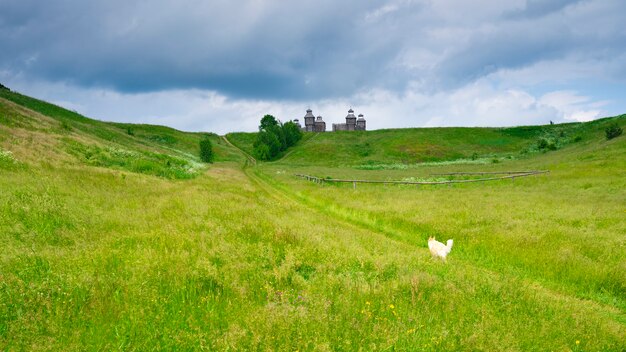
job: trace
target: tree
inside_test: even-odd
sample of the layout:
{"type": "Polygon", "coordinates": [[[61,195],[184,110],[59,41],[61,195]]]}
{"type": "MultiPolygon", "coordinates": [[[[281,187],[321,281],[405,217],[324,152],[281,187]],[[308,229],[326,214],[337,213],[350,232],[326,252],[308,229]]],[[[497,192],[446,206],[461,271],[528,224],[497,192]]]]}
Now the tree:
{"type": "Polygon", "coordinates": [[[261,120],[259,128],[260,131],[271,131],[276,129],[279,125],[279,124],[275,117],[271,115],[267,114],[266,113],[261,120]]]}
{"type": "Polygon", "coordinates": [[[266,131],[262,130],[258,134],[256,139],[253,145],[253,151],[256,157],[262,160],[269,160],[275,157],[279,154],[282,149],[281,143],[276,135],[270,131],[266,131]]]}
{"type": "Polygon", "coordinates": [[[214,153],[212,148],[212,144],[208,136],[206,136],[199,142],[200,152],[200,157],[203,162],[208,163],[212,163],[214,158],[214,153]]]}
{"type": "Polygon", "coordinates": [[[263,160],[267,160],[271,159],[270,150],[268,146],[264,144],[258,144],[254,146],[254,148],[253,153],[257,159],[263,160]]]}
{"type": "Polygon", "coordinates": [[[253,153],[258,159],[265,160],[270,160],[278,156],[281,152],[294,145],[302,138],[302,133],[296,124],[291,121],[283,124],[271,115],[264,115],[260,122],[259,132],[253,146],[253,153]]]}
{"type": "Polygon", "coordinates": [[[285,133],[283,129],[283,125],[273,116],[268,114],[263,117],[260,122],[259,131],[263,131],[275,135],[279,143],[279,151],[285,150],[288,146],[286,140],[285,133]]]}
{"type": "Polygon", "coordinates": [[[613,138],[617,137],[623,133],[623,130],[621,129],[617,123],[614,123],[610,125],[605,129],[605,132],[607,140],[613,139],[613,138]]]}
{"type": "Polygon", "coordinates": [[[284,123],[283,128],[287,147],[290,147],[296,144],[302,137],[302,132],[298,126],[298,125],[291,121],[284,123]]]}

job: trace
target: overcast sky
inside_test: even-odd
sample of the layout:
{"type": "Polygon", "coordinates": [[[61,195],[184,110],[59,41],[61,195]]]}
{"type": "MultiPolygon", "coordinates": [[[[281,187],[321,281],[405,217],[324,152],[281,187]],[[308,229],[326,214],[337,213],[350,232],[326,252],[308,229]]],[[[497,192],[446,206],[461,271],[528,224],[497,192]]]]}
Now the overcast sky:
{"type": "Polygon", "coordinates": [[[101,120],[159,124],[190,131],[255,131],[262,116],[269,113],[284,121],[303,117],[308,106],[329,123],[343,122],[349,108],[365,115],[369,128],[440,126],[501,126],[588,120],[626,113],[626,1],[620,0],[465,0],[336,1],[202,0],[0,0],[0,83],[25,94],[32,95],[101,120]]]}

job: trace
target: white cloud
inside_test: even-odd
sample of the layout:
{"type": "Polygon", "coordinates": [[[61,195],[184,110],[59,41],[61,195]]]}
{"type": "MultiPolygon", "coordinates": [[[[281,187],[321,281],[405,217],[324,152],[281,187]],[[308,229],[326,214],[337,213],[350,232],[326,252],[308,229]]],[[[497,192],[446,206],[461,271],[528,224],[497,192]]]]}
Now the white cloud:
{"type": "Polygon", "coordinates": [[[398,4],[386,4],[372,11],[366,13],[364,17],[364,20],[369,21],[374,21],[381,17],[385,15],[396,11],[400,8],[398,4]]]}
{"type": "Polygon", "coordinates": [[[208,131],[222,134],[235,131],[255,131],[263,114],[271,114],[284,121],[304,117],[306,107],[311,107],[316,115],[322,115],[330,131],[332,123],[343,123],[349,107],[365,115],[369,129],[414,127],[455,126],[504,126],[542,124],[550,122],[585,121],[600,117],[602,113],[601,108],[606,102],[596,101],[572,91],[555,91],[538,97],[522,89],[497,90],[488,80],[481,80],[453,91],[428,94],[410,88],[399,94],[393,91],[378,89],[362,91],[348,98],[319,100],[311,103],[242,99],[232,99],[213,91],[197,90],[173,90],[149,93],[126,94],[104,89],[84,89],[65,84],[53,84],[42,82],[36,84],[12,82],[10,87],[36,97],[59,104],[93,118],[109,121],[156,124],[165,125],[188,131],[208,131]]]}
{"type": "Polygon", "coordinates": [[[370,128],[429,126],[497,126],[585,120],[626,112],[626,33],[623,28],[624,2],[617,0],[568,1],[518,0],[509,1],[399,0],[380,2],[318,0],[281,3],[268,1],[246,0],[238,4],[232,2],[184,0],[183,5],[160,0],[153,2],[110,0],[77,4],[59,1],[14,0],[0,3],[0,55],[0,82],[27,94],[49,100],[97,119],[162,124],[185,130],[227,131],[254,131],[262,114],[270,113],[282,119],[301,118],[309,105],[329,123],[342,122],[350,105],[365,114],[370,128]]]}
{"type": "Polygon", "coordinates": [[[540,99],[540,103],[547,106],[552,107],[559,112],[559,117],[565,120],[580,122],[590,121],[599,118],[603,112],[599,107],[605,106],[609,103],[605,101],[592,101],[589,97],[580,95],[573,91],[556,91],[543,95],[540,99]]]}

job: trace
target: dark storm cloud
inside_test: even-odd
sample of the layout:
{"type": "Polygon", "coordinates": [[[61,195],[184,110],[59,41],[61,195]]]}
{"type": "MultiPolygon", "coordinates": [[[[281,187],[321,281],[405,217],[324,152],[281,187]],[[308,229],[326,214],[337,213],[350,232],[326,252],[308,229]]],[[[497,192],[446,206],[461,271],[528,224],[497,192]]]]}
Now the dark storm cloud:
{"type": "MultiPolygon", "coordinates": [[[[379,1],[257,1],[202,1],[198,0],[170,1],[139,1],[1,0],[0,5],[0,70],[41,80],[64,82],[84,87],[102,87],[124,92],[147,92],[164,90],[197,88],[214,90],[232,97],[260,99],[312,99],[347,96],[359,91],[379,88],[402,92],[411,81],[422,81],[431,89],[445,89],[462,85],[501,69],[525,67],[541,61],[557,59],[571,55],[590,56],[624,54],[624,32],[621,26],[626,7],[622,1],[581,2],[533,0],[513,6],[499,1],[482,1],[477,6],[460,8],[452,3],[442,9],[439,2],[401,0],[384,3],[379,1]],[[576,7],[591,6],[590,18],[577,14],[576,7]],[[591,22],[595,26],[588,26],[575,21],[591,22]],[[451,30],[455,35],[440,35],[451,30]]],[[[613,70],[622,72],[618,64],[613,70]]]]}
{"type": "Polygon", "coordinates": [[[626,31],[618,29],[623,21],[626,10],[626,2],[554,1],[528,1],[527,7],[515,13],[520,14],[512,21],[507,14],[504,20],[496,21],[497,26],[484,30],[473,31],[465,44],[452,49],[438,65],[436,71],[439,83],[446,87],[454,87],[465,84],[503,69],[520,69],[545,61],[571,60],[578,61],[605,61],[607,66],[604,79],[611,79],[609,71],[611,66],[626,67],[626,63],[617,64],[614,62],[626,53],[626,31]]]}
{"type": "Polygon", "coordinates": [[[52,81],[65,81],[84,86],[103,86],[126,92],[158,90],[172,88],[205,88],[217,90],[233,96],[262,97],[277,97],[330,96],[352,92],[364,83],[364,76],[384,76],[385,67],[378,64],[393,55],[393,38],[366,55],[359,55],[360,47],[371,42],[359,35],[361,27],[356,16],[372,6],[362,1],[340,5],[329,1],[298,5],[282,5],[253,1],[235,3],[222,1],[211,2],[185,1],[176,3],[150,2],[93,1],[89,2],[54,1],[45,2],[5,1],[0,6],[0,36],[4,49],[0,56],[0,64],[4,69],[19,71],[52,81]]]}

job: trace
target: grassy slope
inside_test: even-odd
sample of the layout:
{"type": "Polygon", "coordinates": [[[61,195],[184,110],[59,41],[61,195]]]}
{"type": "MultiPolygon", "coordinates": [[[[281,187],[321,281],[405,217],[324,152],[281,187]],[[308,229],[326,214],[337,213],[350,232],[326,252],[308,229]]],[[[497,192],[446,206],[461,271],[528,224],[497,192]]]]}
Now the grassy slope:
{"type": "Polygon", "coordinates": [[[172,178],[187,178],[197,174],[194,170],[199,168],[198,141],[208,135],[213,143],[216,161],[237,161],[242,157],[215,134],[182,132],[165,126],[112,123],[90,119],[52,104],[5,90],[0,90],[0,126],[6,126],[0,133],[0,141],[8,137],[10,144],[20,144],[24,146],[12,148],[18,155],[26,159],[45,161],[36,154],[44,152],[40,147],[51,148],[49,157],[56,159],[67,159],[68,154],[75,159],[97,166],[112,167],[136,172],[152,174],[172,178]],[[33,148],[37,150],[35,154],[33,148]]]}
{"type": "MultiPolygon", "coordinates": [[[[46,117],[0,100],[0,148],[14,152],[0,156],[0,349],[59,350],[150,350],[154,349],[265,350],[373,350],[623,350],[626,346],[626,316],[620,291],[624,283],[624,166],[625,137],[606,142],[596,130],[580,143],[536,157],[490,165],[432,166],[410,170],[360,170],[323,167],[324,172],[349,174],[356,172],[392,178],[442,170],[463,169],[551,168],[551,176],[496,183],[445,188],[371,187],[321,187],[291,178],[289,173],[302,167],[283,161],[243,172],[235,162],[219,162],[199,176],[182,182],[135,172],[91,166],[86,160],[67,154],[66,138],[105,147],[111,144],[137,153],[162,151],[178,158],[190,153],[194,142],[170,144],[141,136],[142,128],[134,126],[135,137],[126,135],[126,128],[102,123],[103,132],[73,123],[69,131],[62,126],[63,117],[46,117]],[[448,266],[431,260],[423,240],[431,234],[456,240],[448,266]],[[112,132],[115,138],[101,138],[112,132]]],[[[225,159],[242,161],[227,149],[225,159]]],[[[318,167],[311,163],[305,167],[314,172],[318,167]]]]}
{"type": "Polygon", "coordinates": [[[433,165],[404,170],[379,170],[371,171],[308,166],[302,167],[285,164],[266,164],[261,171],[282,183],[285,190],[334,216],[346,218],[412,244],[420,245],[431,235],[441,239],[456,238],[456,257],[492,270],[513,272],[582,299],[588,298],[626,310],[626,267],[624,243],[626,231],[624,200],[626,185],[623,172],[626,168],[626,138],[605,141],[601,133],[597,133],[594,140],[574,145],[559,151],[541,154],[531,159],[513,160],[496,164],[476,165],[433,165]],[[428,187],[360,185],[354,191],[351,185],[327,185],[322,187],[291,177],[293,173],[302,172],[339,178],[384,179],[401,179],[413,176],[426,177],[433,173],[460,171],[498,171],[548,168],[552,172],[546,176],[479,184],[428,187]]]}
{"type": "MultiPolygon", "coordinates": [[[[543,138],[560,148],[571,143],[578,137],[582,143],[617,118],[610,118],[588,123],[578,123],[538,126],[524,126],[508,128],[428,128],[394,129],[367,131],[322,133],[308,143],[306,139],[289,154],[282,162],[292,165],[308,165],[337,167],[346,166],[388,164],[399,163],[408,164],[476,157],[481,158],[489,158],[500,156],[521,157],[523,153],[537,151],[537,140],[543,138]]],[[[256,133],[232,133],[227,136],[231,142],[247,152],[252,154],[252,146],[256,133]]],[[[309,138],[315,134],[306,133],[309,138]]]]}

